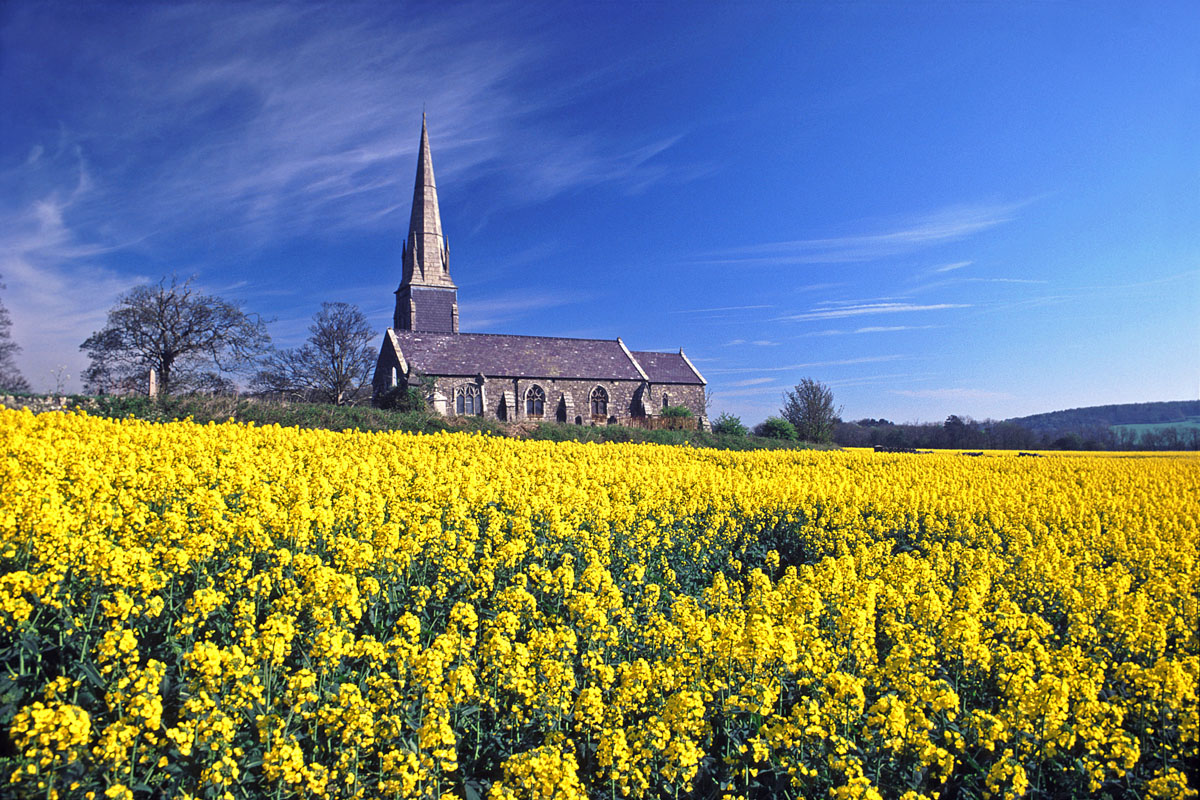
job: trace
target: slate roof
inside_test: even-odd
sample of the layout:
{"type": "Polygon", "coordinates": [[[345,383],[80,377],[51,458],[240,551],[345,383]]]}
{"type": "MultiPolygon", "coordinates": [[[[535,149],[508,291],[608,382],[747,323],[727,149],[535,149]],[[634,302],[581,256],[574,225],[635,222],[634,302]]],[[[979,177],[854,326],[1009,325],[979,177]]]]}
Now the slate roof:
{"type": "Polygon", "coordinates": [[[445,334],[398,330],[393,334],[410,368],[428,375],[510,377],[622,380],[644,380],[637,365],[619,340],[598,340],[495,334],[445,334]]]}
{"type": "Polygon", "coordinates": [[[682,353],[670,353],[639,351],[634,351],[633,355],[653,383],[698,384],[705,384],[704,380],[691,365],[682,353]]]}

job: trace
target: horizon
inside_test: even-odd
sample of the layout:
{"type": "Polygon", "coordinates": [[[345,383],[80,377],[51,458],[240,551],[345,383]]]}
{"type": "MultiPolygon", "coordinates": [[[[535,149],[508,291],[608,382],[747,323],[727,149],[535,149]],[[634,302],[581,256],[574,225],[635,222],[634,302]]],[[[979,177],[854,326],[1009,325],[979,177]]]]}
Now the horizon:
{"type": "Polygon", "coordinates": [[[808,376],[830,387],[844,418],[936,423],[950,415],[997,420],[1102,405],[1200,399],[1200,16],[1189,3],[927,4],[622,4],[568,10],[553,4],[378,5],[13,3],[0,14],[0,102],[10,113],[0,132],[0,278],[23,373],[35,390],[51,390],[63,365],[76,391],[86,359],[78,350],[124,291],[174,273],[267,319],[276,346],[299,345],[322,301],[353,302],[382,334],[390,322],[409,215],[423,107],[464,332],[623,340],[631,350],[684,351],[708,381],[712,419],[728,411],[751,425],[779,412],[783,393],[808,376]]]}

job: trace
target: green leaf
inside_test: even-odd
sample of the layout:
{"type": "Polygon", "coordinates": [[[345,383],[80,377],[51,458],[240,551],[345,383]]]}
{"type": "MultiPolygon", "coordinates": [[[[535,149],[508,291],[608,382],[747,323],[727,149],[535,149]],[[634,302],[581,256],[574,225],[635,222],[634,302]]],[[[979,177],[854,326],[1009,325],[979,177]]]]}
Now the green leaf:
{"type": "Polygon", "coordinates": [[[79,670],[83,673],[83,677],[92,685],[97,688],[102,690],[106,688],[106,682],[92,663],[84,661],[78,664],[79,670]]]}

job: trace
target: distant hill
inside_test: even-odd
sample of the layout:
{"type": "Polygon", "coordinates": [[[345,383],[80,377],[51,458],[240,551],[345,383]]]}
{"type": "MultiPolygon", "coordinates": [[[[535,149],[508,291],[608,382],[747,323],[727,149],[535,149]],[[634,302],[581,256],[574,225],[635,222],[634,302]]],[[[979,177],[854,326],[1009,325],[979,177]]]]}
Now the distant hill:
{"type": "Polygon", "coordinates": [[[1188,400],[1095,406],[1043,413],[1006,420],[1025,427],[1037,433],[1067,431],[1077,431],[1128,425],[1186,425],[1200,416],[1200,400],[1188,400]]]}

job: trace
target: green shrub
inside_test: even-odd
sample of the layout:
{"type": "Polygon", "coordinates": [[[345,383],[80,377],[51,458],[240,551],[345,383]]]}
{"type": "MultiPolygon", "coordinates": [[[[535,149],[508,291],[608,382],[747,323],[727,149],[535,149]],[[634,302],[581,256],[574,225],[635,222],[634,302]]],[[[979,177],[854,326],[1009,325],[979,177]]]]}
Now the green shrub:
{"type": "Polygon", "coordinates": [[[712,433],[720,435],[725,435],[744,436],[748,435],[749,431],[738,416],[727,413],[723,413],[712,423],[712,433]]]}
{"type": "Polygon", "coordinates": [[[414,387],[394,386],[377,397],[375,403],[376,407],[387,410],[404,411],[423,411],[427,409],[426,403],[420,391],[414,387]]]}
{"type": "Polygon", "coordinates": [[[153,415],[157,413],[156,403],[148,397],[133,395],[98,395],[96,399],[96,410],[91,412],[95,415],[115,419],[121,419],[131,416],[141,419],[151,419],[153,415]]]}
{"type": "Polygon", "coordinates": [[[592,442],[627,442],[737,450],[808,447],[787,437],[747,436],[739,418],[726,415],[719,418],[712,431],[664,429],[654,430],[616,425],[579,425],[543,423],[524,434],[497,421],[478,417],[444,417],[422,407],[406,411],[365,406],[339,406],[317,403],[281,401],[228,395],[177,395],[156,400],[141,396],[103,396],[79,399],[89,401],[88,413],[113,418],[135,417],[156,423],[189,418],[198,423],[233,421],[261,425],[335,430],[394,431],[417,433],[434,433],[442,431],[468,431],[500,436],[522,435],[536,440],[592,442]],[[722,425],[722,420],[736,422],[737,426],[722,425]]]}
{"type": "Polygon", "coordinates": [[[693,415],[690,409],[685,406],[676,405],[664,407],[660,416],[670,418],[691,418],[693,415]]]}
{"type": "Polygon", "coordinates": [[[755,428],[755,434],[761,437],[791,441],[795,441],[797,437],[796,429],[791,423],[781,417],[771,416],[755,428]]]}

